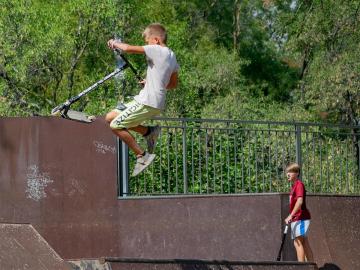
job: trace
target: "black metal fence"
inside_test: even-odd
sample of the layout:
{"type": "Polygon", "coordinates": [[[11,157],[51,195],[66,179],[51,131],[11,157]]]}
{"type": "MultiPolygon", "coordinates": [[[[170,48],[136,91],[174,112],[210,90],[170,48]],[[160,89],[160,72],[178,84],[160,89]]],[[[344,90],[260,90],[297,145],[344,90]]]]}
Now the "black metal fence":
{"type": "Polygon", "coordinates": [[[309,193],[354,194],[358,194],[360,190],[360,152],[359,148],[360,134],[360,128],[355,126],[347,126],[289,122],[241,121],[198,119],[156,118],[153,123],[162,126],[156,149],[157,158],[146,171],[137,177],[129,179],[129,169],[133,168],[135,160],[131,153],[129,158],[127,146],[119,142],[119,176],[120,196],[174,195],[205,194],[221,194],[275,192],[286,192],[290,187],[285,174],[285,167],[292,162],[296,162],[302,165],[302,179],[309,193]]]}

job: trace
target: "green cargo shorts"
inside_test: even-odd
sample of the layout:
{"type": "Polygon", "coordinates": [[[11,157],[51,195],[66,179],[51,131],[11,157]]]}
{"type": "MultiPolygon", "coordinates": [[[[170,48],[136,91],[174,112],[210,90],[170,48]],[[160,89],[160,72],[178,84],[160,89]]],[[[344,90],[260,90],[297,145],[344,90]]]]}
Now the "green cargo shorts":
{"type": "Polygon", "coordinates": [[[117,109],[112,110],[119,114],[111,121],[110,126],[113,129],[122,129],[126,128],[126,129],[137,126],[154,116],[161,114],[161,110],[145,105],[144,105],[134,100],[124,105],[126,109],[122,111],[117,109]]]}

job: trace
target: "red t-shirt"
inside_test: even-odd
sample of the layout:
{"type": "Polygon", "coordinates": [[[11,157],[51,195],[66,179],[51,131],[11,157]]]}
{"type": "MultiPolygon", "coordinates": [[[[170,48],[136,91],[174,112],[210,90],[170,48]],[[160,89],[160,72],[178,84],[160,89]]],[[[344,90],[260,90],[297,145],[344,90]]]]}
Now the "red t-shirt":
{"type": "Polygon", "coordinates": [[[303,197],[303,202],[300,209],[297,211],[293,217],[292,221],[305,220],[307,220],[311,218],[310,213],[307,208],[306,205],[306,192],[305,187],[302,181],[298,179],[294,182],[294,183],[291,189],[290,196],[290,214],[294,208],[298,198],[303,197]]]}

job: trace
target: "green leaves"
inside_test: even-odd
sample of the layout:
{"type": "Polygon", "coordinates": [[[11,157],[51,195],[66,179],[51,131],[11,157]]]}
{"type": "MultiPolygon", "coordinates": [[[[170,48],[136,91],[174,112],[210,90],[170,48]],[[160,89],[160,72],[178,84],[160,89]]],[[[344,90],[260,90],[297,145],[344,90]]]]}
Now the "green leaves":
{"type": "MultiPolygon", "coordinates": [[[[0,94],[4,103],[0,114],[25,115],[39,114],[47,115],[54,106],[86,88],[113,70],[115,66],[113,54],[106,46],[106,41],[116,34],[121,34],[127,43],[143,45],[141,34],[145,26],[152,22],[159,22],[167,26],[169,37],[168,44],[175,52],[181,67],[179,88],[169,92],[166,116],[211,117],[236,117],[256,119],[272,119],[325,120],[318,115],[327,115],[326,120],[352,123],[359,118],[359,46],[360,42],[359,23],[359,2],[354,0],[343,3],[336,1],[239,1],[235,0],[217,1],[189,1],[185,2],[170,0],[140,1],[121,0],[91,1],[80,0],[70,1],[54,1],[24,0],[16,1],[4,0],[0,8],[0,94]]],[[[119,89],[111,80],[76,105],[91,114],[103,114],[113,107],[119,95],[119,89]]],[[[131,74],[127,74],[127,95],[135,95],[139,90],[131,74]]],[[[146,63],[143,56],[134,55],[129,57],[141,71],[145,71],[146,63]]]]}
{"type": "Polygon", "coordinates": [[[360,21],[359,9],[360,5],[358,1],[349,1],[345,3],[337,1],[312,1],[306,2],[300,1],[292,12],[286,9],[280,8],[276,28],[279,33],[288,33],[288,39],[286,49],[290,54],[297,55],[302,59],[302,70],[300,88],[303,103],[316,112],[326,112],[328,121],[341,122],[348,124],[355,124],[360,114],[359,105],[360,101],[359,90],[360,67],[357,59],[359,59],[360,21]]]}

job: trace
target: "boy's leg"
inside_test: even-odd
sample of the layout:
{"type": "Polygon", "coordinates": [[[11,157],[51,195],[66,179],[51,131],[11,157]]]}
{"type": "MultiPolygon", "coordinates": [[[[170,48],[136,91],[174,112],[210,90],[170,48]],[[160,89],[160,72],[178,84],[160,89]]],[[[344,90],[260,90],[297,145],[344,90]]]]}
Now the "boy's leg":
{"type": "Polygon", "coordinates": [[[116,111],[112,111],[108,113],[107,113],[105,117],[105,121],[110,124],[112,120],[116,118],[119,114],[120,113],[116,111]]]}
{"type": "MultiPolygon", "coordinates": [[[[160,114],[160,110],[152,108],[145,106],[139,107],[140,104],[133,101],[125,105],[129,110],[120,111],[116,109],[110,112],[106,115],[105,120],[109,123],[113,130],[121,129],[125,129],[135,131],[143,136],[147,143],[148,152],[153,153],[156,145],[157,139],[160,133],[160,127],[158,126],[152,127],[139,124],[152,116],[160,114]],[[121,115],[126,115],[125,122],[123,118],[122,122],[126,124],[123,125],[122,124],[113,126],[113,122],[117,117],[121,118],[121,115]],[[141,107],[143,109],[136,110],[141,107]],[[135,126],[133,124],[135,120],[135,126]],[[132,109],[135,108],[135,110],[132,109]]],[[[118,135],[117,133],[114,134],[118,135]]]]}
{"type": "Polygon", "coordinates": [[[311,248],[307,237],[305,237],[304,240],[304,248],[306,260],[309,262],[314,262],[314,260],[313,253],[311,248]]]}
{"type": "Polygon", "coordinates": [[[297,253],[298,261],[302,262],[305,261],[305,257],[306,257],[308,261],[313,261],[313,257],[312,252],[307,239],[307,235],[309,227],[310,221],[311,220],[300,220],[292,222],[291,223],[291,236],[294,241],[294,245],[297,253]],[[309,250],[306,249],[308,246],[309,250]],[[306,252],[309,251],[308,253],[306,252]]]}
{"type": "Polygon", "coordinates": [[[139,126],[132,127],[128,129],[136,132],[144,136],[148,131],[149,129],[150,128],[142,125],[137,125],[139,126]]]}
{"type": "Polygon", "coordinates": [[[136,132],[142,135],[145,139],[147,143],[147,151],[152,154],[154,151],[156,145],[157,139],[160,133],[160,127],[158,126],[154,126],[154,127],[139,125],[128,129],[136,132]]]}
{"type": "Polygon", "coordinates": [[[144,137],[147,143],[147,149],[149,153],[153,153],[156,145],[157,139],[160,133],[160,128],[157,124],[157,126],[150,127],[150,126],[147,127],[145,126],[140,125],[135,127],[129,128],[129,129],[139,133],[144,137]]]}
{"type": "Polygon", "coordinates": [[[294,245],[296,250],[297,256],[298,261],[301,262],[305,262],[305,257],[304,242],[304,238],[301,236],[294,238],[294,245]]]}
{"type": "Polygon", "coordinates": [[[114,111],[108,114],[106,118],[108,120],[110,120],[110,126],[115,134],[128,145],[131,150],[135,153],[137,157],[137,161],[132,175],[135,176],[141,172],[152,163],[156,155],[147,153],[137,144],[135,138],[129,133],[129,129],[144,135],[145,135],[149,132],[149,128],[141,125],[142,122],[157,114],[161,110],[154,109],[147,106],[141,104],[135,101],[131,101],[133,102],[128,103],[124,111],[114,111]]]}
{"type": "Polygon", "coordinates": [[[137,156],[142,155],[144,154],[144,150],[138,145],[135,139],[130,133],[127,129],[112,129],[113,133],[118,136],[121,140],[125,142],[128,146],[135,154],[137,156]]]}
{"type": "MultiPolygon", "coordinates": [[[[123,128],[125,129],[112,129],[113,133],[117,136],[129,146],[129,147],[137,156],[143,154],[144,152],[141,148],[136,142],[135,138],[129,133],[127,129],[123,128]]],[[[107,113],[105,117],[105,121],[109,123],[111,123],[119,114],[120,113],[116,111],[112,111],[108,113],[107,113]]],[[[134,130],[140,133],[144,132],[145,133],[147,129],[146,127],[141,128],[137,129],[137,127],[134,127],[129,129],[134,130]]]]}
{"type": "Polygon", "coordinates": [[[137,160],[133,171],[132,176],[136,176],[142,172],[144,170],[151,164],[155,157],[155,154],[146,153],[146,152],[142,150],[140,146],[137,143],[135,139],[129,132],[127,129],[121,129],[112,131],[123,141],[127,144],[132,151],[136,154],[137,160]]]}

